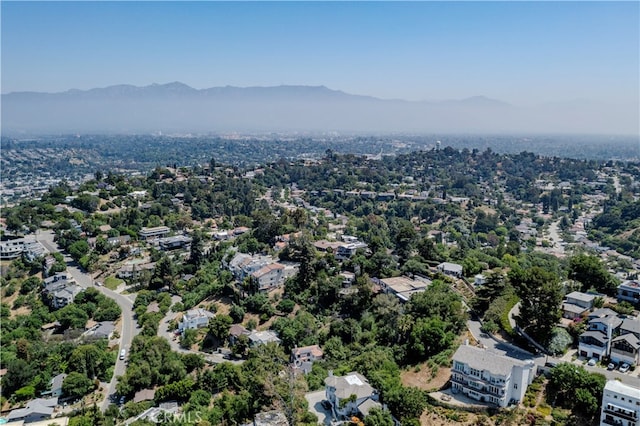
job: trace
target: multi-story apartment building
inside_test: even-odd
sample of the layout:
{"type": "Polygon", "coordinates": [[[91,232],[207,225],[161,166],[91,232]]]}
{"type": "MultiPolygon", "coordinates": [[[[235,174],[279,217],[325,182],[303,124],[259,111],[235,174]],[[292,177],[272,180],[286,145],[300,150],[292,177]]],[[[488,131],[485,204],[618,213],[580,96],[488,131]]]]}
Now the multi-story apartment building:
{"type": "Polygon", "coordinates": [[[637,426],[640,422],[640,389],[621,382],[616,380],[610,380],[606,382],[603,393],[600,425],[603,426],[611,425],[616,426],[637,426]]]}
{"type": "Polygon", "coordinates": [[[144,240],[148,240],[163,237],[169,234],[170,230],[167,226],[160,226],[156,227],[150,227],[152,228],[144,227],[140,229],[139,234],[140,239],[144,240]]]}
{"type": "Polygon", "coordinates": [[[512,403],[521,402],[528,386],[534,378],[535,366],[532,361],[527,362],[504,356],[479,348],[467,345],[459,347],[454,355],[451,380],[453,392],[461,392],[469,397],[480,401],[494,404],[501,407],[505,407],[512,403]]]}

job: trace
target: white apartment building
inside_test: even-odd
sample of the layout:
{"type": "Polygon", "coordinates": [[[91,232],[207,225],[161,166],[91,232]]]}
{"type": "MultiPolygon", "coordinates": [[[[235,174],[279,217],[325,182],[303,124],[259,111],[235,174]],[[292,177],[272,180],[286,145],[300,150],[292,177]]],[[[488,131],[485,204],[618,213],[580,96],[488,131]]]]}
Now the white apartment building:
{"type": "Polygon", "coordinates": [[[616,380],[608,380],[605,385],[603,393],[600,426],[610,425],[617,426],[637,426],[640,421],[640,389],[621,382],[616,380]]]}
{"type": "Polygon", "coordinates": [[[166,226],[160,226],[156,227],[150,227],[152,228],[144,227],[139,231],[139,236],[141,240],[146,240],[163,237],[169,234],[170,228],[166,226]]]}
{"type": "Polygon", "coordinates": [[[464,345],[459,347],[453,357],[453,364],[451,380],[453,393],[461,392],[467,396],[482,402],[491,403],[504,408],[511,403],[517,403],[521,401],[529,384],[533,381],[535,370],[533,361],[526,362],[468,345],[464,345]]]}

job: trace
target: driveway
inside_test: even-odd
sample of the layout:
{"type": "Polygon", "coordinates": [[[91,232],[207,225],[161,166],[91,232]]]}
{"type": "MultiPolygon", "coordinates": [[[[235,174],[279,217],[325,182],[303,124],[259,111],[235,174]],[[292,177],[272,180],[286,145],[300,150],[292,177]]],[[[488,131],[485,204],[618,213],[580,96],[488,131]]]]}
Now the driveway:
{"type": "Polygon", "coordinates": [[[308,401],[309,411],[317,416],[318,420],[318,424],[331,425],[332,421],[332,413],[328,410],[324,409],[321,403],[325,398],[326,395],[324,390],[320,390],[305,394],[305,399],[308,401]]]}
{"type": "Polygon", "coordinates": [[[485,333],[481,331],[481,322],[476,319],[469,319],[467,322],[467,327],[469,331],[473,336],[484,348],[500,354],[521,360],[533,360],[538,365],[544,365],[545,356],[535,355],[517,346],[499,339],[491,335],[485,333]]]}

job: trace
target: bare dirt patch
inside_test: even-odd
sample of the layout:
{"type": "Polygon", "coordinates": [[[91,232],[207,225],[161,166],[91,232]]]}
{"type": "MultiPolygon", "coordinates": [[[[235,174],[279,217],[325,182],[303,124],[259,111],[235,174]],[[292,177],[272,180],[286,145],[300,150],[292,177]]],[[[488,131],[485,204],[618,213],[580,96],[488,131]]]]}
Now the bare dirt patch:
{"type": "Polygon", "coordinates": [[[401,381],[404,386],[411,386],[430,391],[440,389],[447,383],[451,375],[451,369],[447,367],[441,367],[434,373],[426,363],[423,363],[406,371],[401,372],[401,381]]]}

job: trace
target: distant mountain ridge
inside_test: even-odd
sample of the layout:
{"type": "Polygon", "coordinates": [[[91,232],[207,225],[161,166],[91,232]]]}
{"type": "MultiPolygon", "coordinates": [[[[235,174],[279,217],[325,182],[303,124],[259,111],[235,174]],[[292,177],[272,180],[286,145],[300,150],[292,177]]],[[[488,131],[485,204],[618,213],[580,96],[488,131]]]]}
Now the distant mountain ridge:
{"type": "Polygon", "coordinates": [[[2,95],[2,133],[103,132],[107,133],[172,132],[280,131],[429,132],[467,132],[490,133],[521,132],[568,132],[587,133],[598,132],[625,133],[624,117],[614,115],[591,103],[581,109],[572,105],[563,109],[561,104],[544,108],[523,108],[483,96],[476,96],[459,100],[425,101],[388,100],[364,95],[355,95],[321,86],[288,85],[261,87],[238,87],[230,86],[196,89],[177,81],[172,83],[137,86],[124,84],[86,90],[73,89],[60,93],[14,92],[2,95]]]}
{"type": "Polygon", "coordinates": [[[171,83],[161,84],[155,83],[145,86],[138,86],[123,84],[85,90],[71,89],[61,92],[36,92],[32,91],[12,92],[1,96],[6,97],[41,96],[80,97],[84,98],[93,97],[122,97],[161,96],[210,97],[214,96],[227,97],[234,96],[255,97],[260,96],[297,97],[312,96],[326,99],[331,98],[339,99],[368,100],[386,102],[401,102],[439,104],[471,103],[476,104],[510,106],[507,103],[483,96],[474,96],[459,100],[429,101],[408,101],[401,99],[394,99],[388,100],[371,96],[350,94],[343,91],[331,89],[323,85],[319,86],[295,85],[261,86],[240,87],[236,86],[221,86],[202,89],[196,89],[186,84],[176,81],[171,83]]]}

